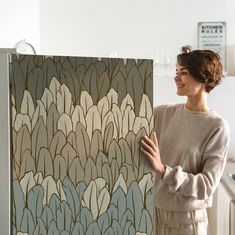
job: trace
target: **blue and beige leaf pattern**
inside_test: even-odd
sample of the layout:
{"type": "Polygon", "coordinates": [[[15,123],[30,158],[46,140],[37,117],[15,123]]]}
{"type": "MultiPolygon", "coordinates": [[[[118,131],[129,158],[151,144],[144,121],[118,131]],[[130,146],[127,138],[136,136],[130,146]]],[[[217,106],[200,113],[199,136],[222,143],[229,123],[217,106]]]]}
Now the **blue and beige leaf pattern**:
{"type": "Polygon", "coordinates": [[[116,234],[149,235],[153,233],[153,181],[150,169],[145,163],[139,149],[139,140],[144,135],[151,135],[153,127],[152,90],[152,61],[146,60],[71,57],[18,55],[12,58],[12,64],[13,72],[11,78],[13,158],[12,165],[13,176],[12,183],[13,194],[12,215],[12,227],[13,235],[78,235],[92,234],[97,235],[116,234]]]}

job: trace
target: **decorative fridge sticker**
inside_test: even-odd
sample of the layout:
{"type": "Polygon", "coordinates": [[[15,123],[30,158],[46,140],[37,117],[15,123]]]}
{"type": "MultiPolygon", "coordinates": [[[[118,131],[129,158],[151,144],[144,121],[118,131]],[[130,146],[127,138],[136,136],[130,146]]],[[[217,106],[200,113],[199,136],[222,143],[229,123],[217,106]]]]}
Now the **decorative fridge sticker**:
{"type": "Polygon", "coordinates": [[[10,81],[11,92],[12,156],[12,234],[48,235],[55,234],[71,235],[84,234],[153,234],[153,178],[150,167],[139,151],[139,140],[144,135],[151,135],[153,127],[152,88],[153,69],[151,60],[137,59],[102,58],[20,55],[12,55],[10,81]]]}

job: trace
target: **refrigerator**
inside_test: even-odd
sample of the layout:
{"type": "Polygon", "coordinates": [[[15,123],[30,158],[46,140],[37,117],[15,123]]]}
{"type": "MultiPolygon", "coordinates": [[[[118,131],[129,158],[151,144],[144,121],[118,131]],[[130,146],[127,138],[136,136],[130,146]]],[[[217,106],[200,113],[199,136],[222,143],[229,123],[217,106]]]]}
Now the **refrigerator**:
{"type": "Polygon", "coordinates": [[[153,129],[153,89],[153,64],[151,60],[128,58],[108,58],[35,55],[17,54],[14,49],[0,49],[0,101],[1,105],[0,124],[0,173],[1,197],[0,222],[1,234],[30,234],[34,235],[45,234],[61,234],[65,235],[86,234],[153,234],[153,174],[145,157],[140,152],[139,143],[143,135],[151,136],[153,129]]]}

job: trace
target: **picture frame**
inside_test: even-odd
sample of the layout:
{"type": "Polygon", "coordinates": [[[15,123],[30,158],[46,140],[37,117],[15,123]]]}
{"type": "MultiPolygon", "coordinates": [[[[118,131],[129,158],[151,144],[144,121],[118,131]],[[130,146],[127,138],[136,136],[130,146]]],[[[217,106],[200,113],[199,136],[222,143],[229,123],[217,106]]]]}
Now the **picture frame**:
{"type": "Polygon", "coordinates": [[[199,22],[198,25],[198,48],[201,50],[209,49],[219,54],[221,58],[224,69],[226,72],[226,22],[199,22]]]}

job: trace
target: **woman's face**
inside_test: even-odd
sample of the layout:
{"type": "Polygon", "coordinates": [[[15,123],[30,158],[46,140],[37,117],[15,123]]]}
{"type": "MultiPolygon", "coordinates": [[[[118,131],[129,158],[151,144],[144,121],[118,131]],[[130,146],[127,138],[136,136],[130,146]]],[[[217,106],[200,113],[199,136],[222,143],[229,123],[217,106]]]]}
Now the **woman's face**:
{"type": "Polygon", "coordinates": [[[205,92],[205,84],[197,81],[194,78],[185,67],[182,66],[177,63],[176,66],[176,75],[174,79],[176,84],[177,90],[177,95],[182,96],[189,96],[187,97],[199,95],[203,92],[205,92]]]}

